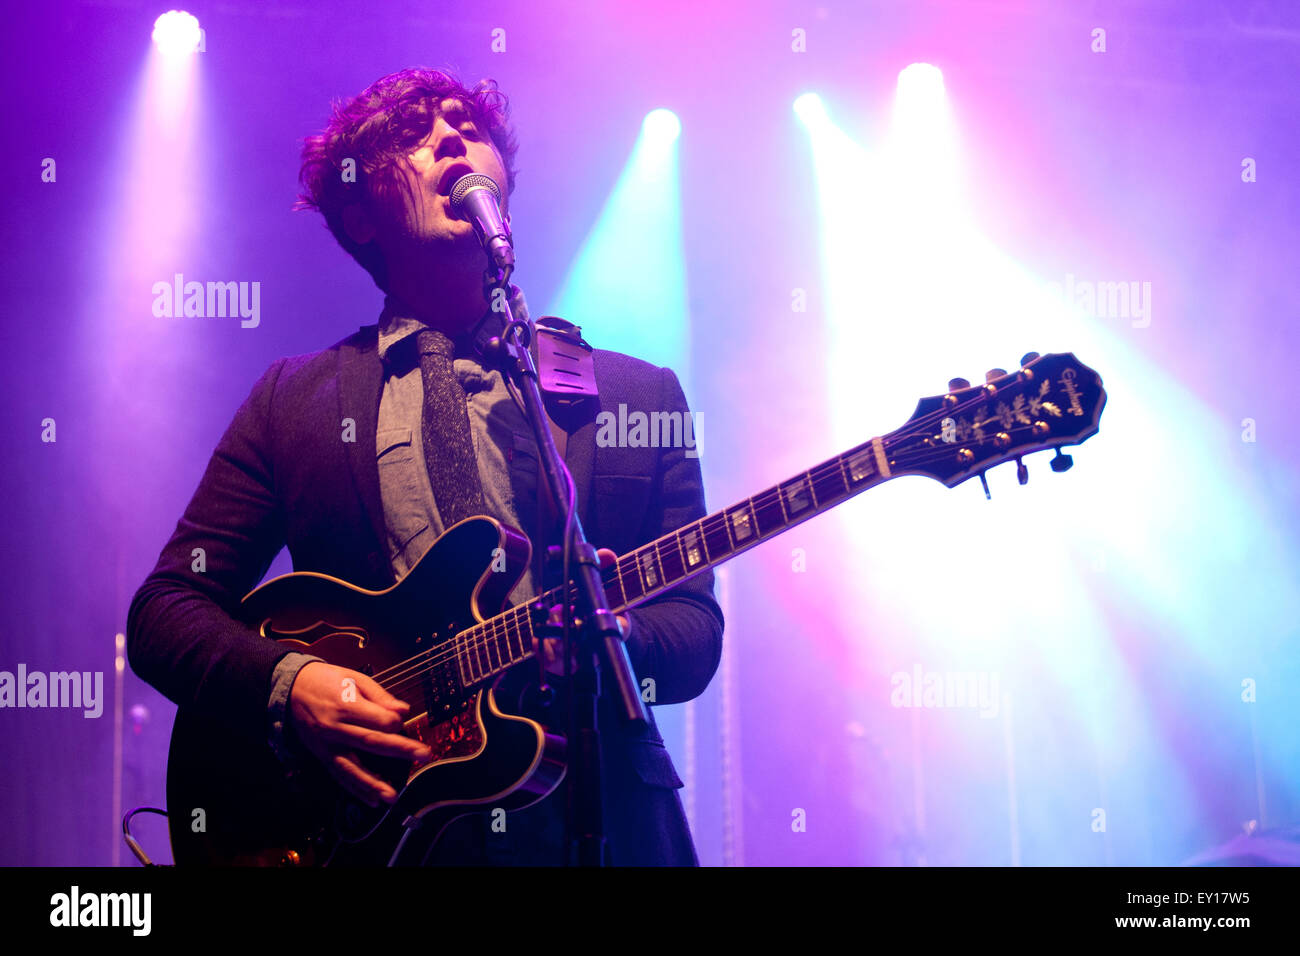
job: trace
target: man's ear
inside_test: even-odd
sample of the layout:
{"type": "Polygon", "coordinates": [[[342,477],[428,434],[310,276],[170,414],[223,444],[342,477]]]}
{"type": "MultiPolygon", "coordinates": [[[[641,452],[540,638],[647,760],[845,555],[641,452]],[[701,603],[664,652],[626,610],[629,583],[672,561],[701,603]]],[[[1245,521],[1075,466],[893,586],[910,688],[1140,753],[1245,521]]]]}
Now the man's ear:
{"type": "Polygon", "coordinates": [[[364,245],[370,242],[375,238],[376,232],[375,226],[365,207],[359,203],[350,203],[342,209],[342,219],[344,230],[352,241],[359,245],[364,245]]]}

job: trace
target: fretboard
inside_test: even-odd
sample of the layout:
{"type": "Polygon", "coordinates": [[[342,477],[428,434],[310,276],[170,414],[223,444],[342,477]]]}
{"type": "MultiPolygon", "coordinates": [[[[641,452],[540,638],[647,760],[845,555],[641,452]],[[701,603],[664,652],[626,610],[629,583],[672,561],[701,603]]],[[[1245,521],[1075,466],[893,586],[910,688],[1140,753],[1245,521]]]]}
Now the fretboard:
{"type": "MultiPolygon", "coordinates": [[[[728,508],[715,512],[627,553],[601,572],[611,610],[617,613],[633,608],[888,479],[891,474],[885,441],[877,437],[728,508]]],[[[491,679],[533,655],[532,601],[512,608],[456,636],[455,652],[462,686],[468,689],[491,679]]],[[[547,590],[540,598],[547,608],[561,604],[561,587],[547,590]]],[[[574,600],[575,589],[570,585],[570,601],[574,600]]]]}

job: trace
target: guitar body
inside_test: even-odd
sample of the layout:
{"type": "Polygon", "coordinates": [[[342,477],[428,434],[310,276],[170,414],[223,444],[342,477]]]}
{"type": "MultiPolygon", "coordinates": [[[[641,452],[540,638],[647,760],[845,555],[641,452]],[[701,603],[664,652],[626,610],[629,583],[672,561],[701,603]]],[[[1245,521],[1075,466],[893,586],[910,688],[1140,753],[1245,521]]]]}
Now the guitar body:
{"type": "Polygon", "coordinates": [[[167,775],[169,825],[174,861],[180,865],[386,865],[411,822],[418,825],[410,841],[425,850],[451,821],[470,812],[524,808],[551,793],[564,776],[564,738],[548,731],[532,701],[534,666],[520,665],[487,685],[467,687],[453,651],[454,635],[497,614],[529,561],[530,549],[526,537],[490,518],[476,516],[449,528],[399,583],[382,592],[367,591],[325,575],[303,571],[277,578],[250,593],[240,606],[247,624],[294,649],[373,677],[411,706],[405,732],[433,749],[433,760],[417,766],[400,759],[366,759],[366,768],[387,780],[399,794],[395,804],[372,809],[346,795],[314,758],[305,755],[290,772],[263,739],[254,740],[231,731],[219,719],[181,709],[173,729],[167,775]],[[411,660],[433,663],[411,668],[411,660]]]}

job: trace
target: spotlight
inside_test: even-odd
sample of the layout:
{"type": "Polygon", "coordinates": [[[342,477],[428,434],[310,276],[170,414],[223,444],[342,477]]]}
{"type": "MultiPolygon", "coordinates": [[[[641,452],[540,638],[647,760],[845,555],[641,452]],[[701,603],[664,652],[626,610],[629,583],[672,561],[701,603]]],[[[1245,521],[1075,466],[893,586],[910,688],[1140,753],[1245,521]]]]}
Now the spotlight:
{"type": "Polygon", "coordinates": [[[197,50],[200,43],[201,33],[199,22],[192,14],[183,11],[171,10],[156,18],[151,38],[161,53],[171,56],[182,56],[191,54],[197,50]]]}
{"type": "Polygon", "coordinates": [[[905,95],[909,94],[919,96],[934,96],[942,94],[944,90],[943,74],[939,68],[929,63],[913,63],[900,71],[897,84],[899,93],[905,95]]]}
{"type": "Polygon", "coordinates": [[[797,98],[793,105],[794,112],[805,125],[810,127],[818,123],[824,122],[828,119],[823,102],[816,93],[805,93],[797,98]]]}
{"type": "Polygon", "coordinates": [[[645,136],[670,142],[677,139],[681,131],[681,124],[679,118],[670,110],[661,108],[653,110],[647,114],[643,122],[643,128],[645,136]]]}

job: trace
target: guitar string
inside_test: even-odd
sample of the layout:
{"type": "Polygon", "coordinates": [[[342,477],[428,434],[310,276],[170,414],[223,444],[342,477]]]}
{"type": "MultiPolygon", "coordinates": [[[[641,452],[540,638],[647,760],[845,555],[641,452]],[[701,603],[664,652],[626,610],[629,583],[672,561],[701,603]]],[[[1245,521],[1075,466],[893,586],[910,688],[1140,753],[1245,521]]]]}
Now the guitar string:
{"type": "MultiPolygon", "coordinates": [[[[452,639],[376,675],[376,679],[388,689],[406,688],[439,665],[461,655],[479,669],[482,675],[468,683],[472,685],[532,656],[537,651],[524,648],[524,641],[520,640],[521,656],[516,658],[511,643],[512,635],[523,635],[523,625],[532,613],[527,605],[517,605],[460,633],[452,639]],[[503,668],[500,644],[504,639],[510,660],[503,668]]],[[[659,556],[660,568],[663,564],[662,550],[669,542],[658,538],[620,559],[618,568],[606,568],[602,575],[609,579],[603,582],[612,586],[620,576],[621,566],[652,546],[659,556]]],[[[774,488],[758,494],[750,502],[749,509],[760,512],[779,503],[779,492],[774,488]]],[[[911,465],[927,458],[950,457],[952,450],[928,449],[902,451],[911,465]]],[[[701,519],[701,532],[707,536],[724,530],[726,511],[701,519]]],[[[814,482],[824,479],[832,471],[841,471],[841,461],[806,472],[814,482]]],[[[543,593],[542,602],[559,596],[559,587],[543,593]]],[[[1019,425],[1010,431],[1022,431],[1028,425],[1019,425]]],[[[677,538],[677,532],[668,537],[677,538]]],[[[760,540],[768,535],[758,535],[760,540]]]]}
{"type": "MultiPolygon", "coordinates": [[[[382,684],[401,679],[412,674],[421,663],[434,666],[462,653],[476,652],[497,635],[496,630],[487,627],[500,619],[502,627],[508,624],[505,618],[531,616],[530,605],[538,601],[536,597],[525,604],[517,605],[488,620],[472,626],[449,640],[372,676],[382,684]],[[457,638],[462,638],[457,647],[447,646],[457,638]],[[400,667],[404,670],[392,673],[400,667]]],[[[630,552],[619,560],[616,565],[602,570],[602,579],[607,588],[617,583],[626,598],[626,591],[621,582],[623,565],[636,564],[636,556],[653,546],[658,551],[665,546],[668,538],[675,538],[684,528],[630,552]]],[[[726,529],[726,511],[706,516],[698,522],[702,535],[711,535],[726,529]]],[[[828,462],[810,469],[806,474],[815,484],[835,471],[842,478],[842,469],[838,459],[833,463],[828,462]]],[[[779,492],[774,488],[754,496],[754,503],[770,504],[779,500],[779,492]]],[[[544,604],[558,599],[561,588],[557,586],[543,593],[540,598],[544,604]]],[[[576,594],[576,586],[570,585],[571,593],[576,594]]],[[[533,652],[525,650],[525,659],[533,652]]]]}
{"type": "MultiPolygon", "coordinates": [[[[375,679],[388,688],[405,687],[441,664],[461,655],[478,666],[482,676],[468,682],[474,685],[504,669],[500,664],[493,664],[493,649],[499,662],[502,658],[500,642],[503,637],[509,650],[511,633],[519,633],[526,618],[531,617],[530,602],[512,608],[465,630],[448,641],[375,675],[375,679]]],[[[607,587],[619,582],[622,592],[621,575],[622,566],[628,563],[636,565],[639,554],[653,547],[663,567],[662,549],[668,544],[667,538],[676,539],[689,526],[633,551],[601,574],[607,587]]],[[[927,447],[923,449],[899,450],[895,459],[906,456],[905,468],[930,459],[951,457],[952,450],[927,447]]],[[[753,496],[747,504],[751,512],[759,512],[780,502],[780,485],[753,496]]],[[[809,478],[815,484],[835,471],[843,481],[843,455],[833,462],[816,466],[799,479],[809,478]]],[[[702,535],[709,535],[725,530],[726,518],[734,509],[707,516],[699,522],[702,535]]],[[[522,656],[516,659],[512,650],[507,668],[532,656],[536,651],[523,648],[521,639],[522,656]]],[[[543,603],[558,598],[561,588],[555,587],[541,595],[543,603]]],[[[1010,431],[1019,432],[1033,425],[1012,425],[1010,431]]],[[[570,594],[576,596],[576,586],[571,585],[570,594]]]]}
{"type": "MultiPolygon", "coordinates": [[[[469,628],[445,642],[374,676],[385,687],[405,686],[452,658],[464,655],[467,663],[471,654],[482,675],[468,683],[475,684],[514,664],[527,659],[536,652],[521,646],[522,656],[516,659],[511,649],[509,662],[504,667],[492,663],[492,649],[497,651],[496,658],[501,659],[499,641],[505,637],[508,650],[512,627],[517,634],[526,617],[531,617],[530,606],[536,599],[525,604],[517,605],[469,628]],[[498,641],[496,649],[490,646],[498,641]]],[[[689,526],[634,550],[602,573],[605,585],[620,584],[620,591],[625,591],[621,584],[623,565],[630,563],[635,565],[640,554],[653,547],[663,567],[662,551],[670,537],[674,542],[689,526]]],[[[951,457],[952,449],[927,447],[923,449],[901,450],[896,453],[896,464],[901,456],[906,456],[905,468],[929,460],[951,457]]],[[[811,479],[814,485],[836,471],[844,481],[843,465],[846,454],[815,467],[795,480],[811,479]]],[[[787,482],[759,493],[747,501],[751,514],[779,503],[781,489],[787,482]]],[[[699,522],[701,534],[708,535],[725,529],[727,516],[736,510],[732,509],[704,517],[699,522]]],[[[558,598],[561,588],[557,587],[541,594],[542,601],[558,598]]],[[[913,423],[913,434],[906,436],[914,438],[917,424],[940,413],[933,413],[913,423]]],[[[1021,424],[1009,428],[1015,433],[1033,426],[1021,424]]],[[[576,587],[571,585],[570,594],[576,594],[576,587]]],[[[960,405],[939,412],[956,410],[960,405]]],[[[859,447],[865,450],[871,443],[859,447]]]]}
{"type": "MultiPolygon", "coordinates": [[[[539,599],[534,597],[530,602],[513,607],[469,628],[445,642],[374,675],[374,679],[387,687],[403,686],[452,658],[473,653],[477,661],[480,650],[487,665],[481,677],[470,683],[477,683],[505,668],[492,664],[491,644],[505,637],[508,650],[512,624],[517,629],[525,615],[531,617],[530,605],[539,599]]],[[[782,488],[792,481],[817,483],[836,471],[844,481],[843,465],[846,458],[871,448],[873,439],[792,479],[761,492],[746,501],[751,514],[780,503],[782,488]]],[[[627,563],[637,564],[641,553],[653,548],[663,567],[662,549],[670,538],[676,542],[689,525],[632,551],[601,573],[606,587],[617,583],[626,596],[622,583],[622,567],[627,563]]],[[[986,393],[927,414],[911,423],[909,434],[892,439],[891,443],[916,438],[921,426],[990,398],[986,393]]],[[[953,449],[928,447],[921,449],[901,449],[895,452],[895,461],[906,455],[905,468],[950,457],[953,449]]],[[[698,522],[702,536],[726,529],[726,516],[736,510],[730,509],[707,516],[698,522]]],[[[522,648],[522,656],[515,660],[512,650],[508,667],[527,659],[536,651],[522,648]]],[[[544,603],[557,597],[562,588],[556,587],[539,596],[544,603]]],[[[1024,423],[1010,427],[1010,432],[1018,432],[1033,426],[1024,423]]],[[[845,493],[852,493],[851,485],[845,493]]]]}

